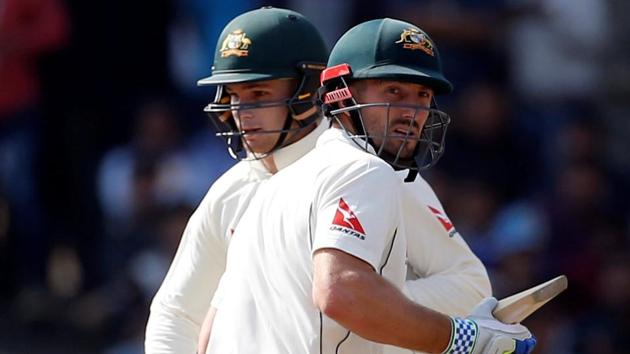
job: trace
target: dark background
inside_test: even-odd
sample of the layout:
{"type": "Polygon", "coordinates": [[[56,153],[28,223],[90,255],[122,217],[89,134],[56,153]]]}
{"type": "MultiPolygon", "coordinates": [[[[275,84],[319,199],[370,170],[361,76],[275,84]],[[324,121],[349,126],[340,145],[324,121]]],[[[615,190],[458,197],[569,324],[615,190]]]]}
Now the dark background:
{"type": "MultiPolygon", "coordinates": [[[[264,4],[253,0],[146,0],[126,1],[0,0],[0,353],[141,353],[148,305],[165,274],[187,219],[212,182],[232,164],[220,140],[213,137],[201,108],[213,98],[211,88],[196,88],[196,80],[208,74],[218,33],[232,17],[264,4]]],[[[525,322],[540,340],[536,353],[621,353],[629,351],[630,289],[630,59],[629,3],[621,0],[478,0],[374,1],[297,0],[264,2],[301,11],[321,29],[330,46],[350,27],[365,20],[387,16],[414,22],[430,34],[441,51],[445,72],[457,89],[451,96],[438,98],[438,104],[454,118],[447,137],[446,156],[425,177],[431,182],[459,231],[487,266],[498,298],[564,273],[569,277],[569,290],[525,322]]]]}

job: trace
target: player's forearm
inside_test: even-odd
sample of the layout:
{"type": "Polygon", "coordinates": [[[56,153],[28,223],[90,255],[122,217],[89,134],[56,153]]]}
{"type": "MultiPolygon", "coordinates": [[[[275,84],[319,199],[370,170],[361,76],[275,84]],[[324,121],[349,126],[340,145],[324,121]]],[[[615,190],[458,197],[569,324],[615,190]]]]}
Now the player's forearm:
{"type": "Polygon", "coordinates": [[[323,309],[325,314],[353,332],[365,338],[373,341],[431,353],[440,353],[447,347],[450,336],[451,326],[450,319],[441,314],[420,306],[406,299],[402,293],[384,279],[374,273],[372,279],[356,279],[357,283],[351,285],[347,283],[341,287],[348,289],[331,296],[336,297],[323,309]]]}
{"type": "Polygon", "coordinates": [[[212,326],[216,312],[216,308],[211,307],[208,312],[206,316],[202,325],[199,337],[197,353],[200,354],[205,354],[209,341],[212,329],[212,326]]]}
{"type": "Polygon", "coordinates": [[[327,262],[326,258],[336,256],[328,254],[320,254],[315,257],[315,270],[313,288],[313,299],[316,306],[326,315],[344,327],[364,338],[373,341],[431,353],[440,353],[447,347],[451,332],[451,321],[447,316],[413,303],[399,290],[385,279],[373,271],[369,265],[355,258],[349,262],[359,262],[352,265],[327,262]]]}

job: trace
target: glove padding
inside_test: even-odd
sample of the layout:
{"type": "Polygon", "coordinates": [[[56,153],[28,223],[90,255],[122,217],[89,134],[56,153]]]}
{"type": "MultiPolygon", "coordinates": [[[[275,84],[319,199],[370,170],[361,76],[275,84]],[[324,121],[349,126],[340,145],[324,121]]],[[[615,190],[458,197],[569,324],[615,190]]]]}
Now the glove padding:
{"type": "Polygon", "coordinates": [[[445,354],[530,354],[536,344],[536,340],[525,326],[518,324],[511,325],[503,323],[494,318],[492,313],[498,302],[494,297],[490,297],[481,301],[473,310],[469,316],[465,319],[453,318],[453,336],[445,354]]]}

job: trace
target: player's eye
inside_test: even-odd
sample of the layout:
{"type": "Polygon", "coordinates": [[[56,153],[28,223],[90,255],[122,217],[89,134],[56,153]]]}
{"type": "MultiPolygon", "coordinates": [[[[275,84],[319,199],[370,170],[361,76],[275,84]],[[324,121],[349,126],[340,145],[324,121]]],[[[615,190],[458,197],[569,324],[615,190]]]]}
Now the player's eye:
{"type": "Polygon", "coordinates": [[[267,97],[269,94],[269,92],[264,90],[254,90],[252,93],[253,97],[254,97],[258,99],[267,97]]]}
{"type": "Polygon", "coordinates": [[[393,86],[391,86],[386,88],[386,93],[391,95],[395,95],[397,96],[401,94],[401,92],[400,88],[393,86]]]}

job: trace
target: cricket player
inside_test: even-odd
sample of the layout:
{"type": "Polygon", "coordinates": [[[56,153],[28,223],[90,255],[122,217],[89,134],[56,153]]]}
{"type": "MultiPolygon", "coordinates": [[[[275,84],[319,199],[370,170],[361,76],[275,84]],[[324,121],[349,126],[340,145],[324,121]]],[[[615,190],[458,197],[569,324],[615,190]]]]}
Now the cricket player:
{"type": "MultiPolygon", "coordinates": [[[[467,318],[451,317],[416,304],[403,294],[407,241],[413,234],[404,219],[409,215],[437,221],[454,237],[452,226],[441,210],[429,205],[407,214],[406,210],[430,199],[409,195],[396,169],[410,169],[433,163],[442,152],[443,132],[449,118],[434,108],[433,95],[450,91],[450,85],[441,73],[437,50],[430,38],[415,26],[401,21],[384,19],[366,22],[352,29],[339,40],[332,52],[328,69],[322,74],[324,107],[334,126],[320,137],[314,150],[261,184],[236,228],[228,252],[227,267],[212,305],[217,308],[207,353],[379,353],[383,351],[382,343],[433,353],[529,353],[536,342],[522,325],[505,325],[494,319],[491,313],[497,301],[491,297],[482,301],[467,318]]],[[[412,172],[404,178],[409,182],[414,181],[412,172]]]]}
{"type": "Polygon", "coordinates": [[[293,11],[270,8],[262,8],[238,16],[225,27],[218,40],[211,77],[201,80],[199,85],[218,85],[216,100],[205,109],[211,113],[213,122],[228,145],[229,154],[241,160],[216,181],[189,220],[169,271],[153,301],[146,330],[145,353],[195,353],[201,324],[225,266],[227,247],[239,219],[262,181],[289,165],[314,147],[316,139],[327,126],[321,124],[321,114],[315,101],[321,70],[325,67],[328,50],[318,30],[303,16],[293,11]],[[238,107],[232,115],[231,101],[238,107]]]}
{"type": "MultiPolygon", "coordinates": [[[[242,162],[217,181],[190,220],[169,273],[153,302],[147,331],[146,351],[150,353],[194,352],[200,328],[201,318],[207,309],[218,279],[225,266],[225,253],[232,231],[249,200],[260,182],[312,148],[315,139],[323,127],[308,135],[301,141],[294,137],[295,143],[280,149],[271,149],[281,139],[281,128],[271,127],[244,134],[247,139],[241,142],[241,130],[235,128],[236,121],[228,116],[231,110],[242,112],[241,118],[264,109],[250,109],[260,99],[246,98],[234,106],[225,105],[232,98],[241,98],[237,91],[241,89],[241,84],[259,83],[266,90],[278,91],[276,86],[295,76],[307,75],[303,84],[310,87],[304,90],[314,94],[314,66],[302,66],[303,62],[313,61],[312,57],[304,56],[301,50],[288,51],[270,46],[264,40],[267,36],[274,46],[282,42],[288,49],[310,44],[310,38],[319,34],[302,33],[294,27],[276,26],[271,12],[278,12],[277,16],[289,18],[286,11],[277,9],[261,9],[241,16],[239,20],[227,26],[217,44],[214,81],[201,81],[208,84],[224,84],[216,101],[208,108],[218,114],[213,119],[228,144],[230,153],[239,158],[249,149],[254,158],[265,156],[259,160],[242,162]],[[278,61],[278,51],[283,53],[284,64],[278,61]],[[265,19],[262,26],[251,18],[265,19]],[[284,38],[287,33],[296,33],[296,37],[284,38]],[[270,83],[260,79],[278,77],[270,83]],[[265,147],[260,139],[270,140],[265,147]],[[253,35],[259,44],[254,46],[253,35]],[[249,46],[246,52],[239,47],[249,46]],[[298,67],[298,74],[290,73],[298,67]],[[253,54],[256,62],[249,61],[253,54]],[[226,94],[231,89],[232,95],[226,94]]],[[[466,314],[476,302],[490,292],[485,269],[464,244],[449,242],[451,257],[441,257],[439,252],[427,251],[448,239],[446,231],[433,215],[424,218],[418,213],[416,221],[423,223],[423,228],[418,228],[417,247],[408,251],[412,277],[417,279],[408,282],[414,298],[421,303],[452,314],[466,314]]],[[[426,193],[417,188],[413,193],[429,200],[426,204],[443,211],[431,189],[423,182],[428,189],[426,193]]],[[[306,101],[294,101],[293,109],[312,110],[313,106],[306,101]]],[[[287,113],[281,110],[276,117],[285,118],[287,113]]],[[[303,19],[299,14],[290,13],[291,17],[303,19]]],[[[315,48],[324,48],[317,39],[315,48]]],[[[250,88],[260,90],[261,86],[250,88]]],[[[312,27],[305,32],[313,31],[312,27]]]]}

